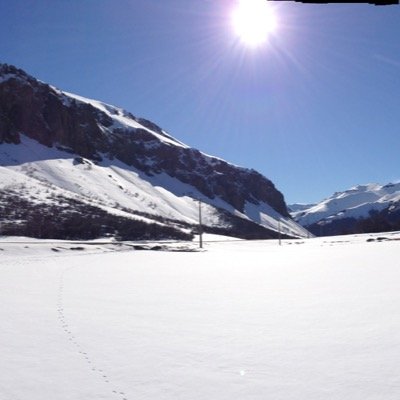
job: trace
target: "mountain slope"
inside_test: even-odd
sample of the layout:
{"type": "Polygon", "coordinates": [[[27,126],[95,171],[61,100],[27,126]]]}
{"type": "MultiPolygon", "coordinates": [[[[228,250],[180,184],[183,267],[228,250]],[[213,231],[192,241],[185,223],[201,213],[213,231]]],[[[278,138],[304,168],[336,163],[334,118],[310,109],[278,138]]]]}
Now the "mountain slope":
{"type": "Polygon", "coordinates": [[[397,229],[400,225],[400,183],[384,185],[374,184],[359,185],[342,192],[335,193],[328,198],[317,204],[304,209],[299,209],[292,212],[293,218],[298,222],[309,229],[316,234],[324,234],[326,235],[348,233],[375,232],[397,229]]]}
{"type": "Polygon", "coordinates": [[[69,198],[98,208],[110,214],[137,220],[150,220],[170,226],[173,221],[178,230],[189,229],[198,223],[198,199],[203,202],[204,224],[210,229],[218,229],[237,234],[243,229],[246,236],[275,237],[280,218],[284,231],[289,235],[301,236],[307,233],[290,218],[282,195],[269,180],[254,170],[238,167],[218,158],[206,155],[181,143],[152,122],[138,118],[119,108],[64,92],[39,81],[17,68],[3,64],[0,68],[0,158],[3,167],[1,177],[12,173],[18,185],[29,187],[27,197],[36,202],[43,201],[43,186],[55,196],[69,198]],[[35,187],[40,188],[40,194],[34,195],[35,187]],[[161,222],[160,218],[169,220],[161,222]]]}

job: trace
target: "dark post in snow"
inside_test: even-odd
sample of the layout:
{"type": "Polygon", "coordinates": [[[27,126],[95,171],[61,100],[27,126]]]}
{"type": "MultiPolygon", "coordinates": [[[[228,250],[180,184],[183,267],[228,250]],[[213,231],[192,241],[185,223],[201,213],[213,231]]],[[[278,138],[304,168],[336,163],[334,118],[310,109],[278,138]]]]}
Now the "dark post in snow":
{"type": "Polygon", "coordinates": [[[202,223],[202,213],[201,204],[201,200],[199,200],[199,247],[202,248],[203,248],[203,240],[202,236],[203,232],[202,223]]]}
{"type": "Polygon", "coordinates": [[[279,218],[278,220],[278,224],[279,240],[279,244],[281,247],[281,218],[279,218]]]}

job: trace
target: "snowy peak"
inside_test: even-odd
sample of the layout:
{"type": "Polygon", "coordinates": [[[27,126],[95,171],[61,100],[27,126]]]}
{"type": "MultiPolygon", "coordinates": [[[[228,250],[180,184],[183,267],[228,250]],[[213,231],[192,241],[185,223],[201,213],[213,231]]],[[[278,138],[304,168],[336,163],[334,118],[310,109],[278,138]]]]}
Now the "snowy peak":
{"type": "Polygon", "coordinates": [[[17,80],[21,82],[32,83],[37,80],[31,76],[21,69],[19,69],[12,65],[4,64],[0,64],[0,83],[2,83],[8,80],[17,80]]]}
{"type": "MultiPolygon", "coordinates": [[[[1,84],[0,109],[5,117],[5,123],[1,130],[0,142],[19,143],[20,132],[48,147],[56,146],[67,149],[81,156],[98,162],[105,158],[119,160],[142,171],[149,176],[165,173],[193,186],[205,196],[212,199],[217,196],[243,213],[246,202],[257,204],[264,201],[285,217],[289,216],[281,193],[277,191],[272,182],[255,171],[234,166],[223,160],[205,155],[198,150],[192,149],[173,138],[151,122],[136,118],[131,114],[123,110],[103,103],[60,91],[38,81],[27,78],[22,81],[18,78],[5,81],[1,84]]],[[[29,76],[18,72],[16,76],[29,76]]],[[[8,77],[10,69],[5,68],[8,77]]]]}
{"type": "Polygon", "coordinates": [[[385,217],[397,220],[397,215],[394,213],[400,204],[400,183],[391,183],[384,185],[373,183],[358,185],[342,192],[337,192],[328,198],[315,205],[302,209],[293,210],[292,215],[295,220],[304,226],[309,228],[316,233],[323,227],[328,232],[336,234],[347,232],[354,232],[356,223],[365,220],[370,219],[372,215],[376,215],[385,213],[385,217]]]}
{"type": "Polygon", "coordinates": [[[293,236],[304,236],[308,233],[290,218],[282,195],[270,180],[254,170],[233,165],[219,158],[210,156],[188,146],[173,137],[153,122],[140,118],[121,108],[66,92],[39,81],[13,66],[0,65],[0,146],[3,150],[2,165],[7,168],[17,168],[19,172],[36,171],[30,176],[79,196],[79,201],[90,202],[90,198],[99,198],[99,203],[110,211],[113,201],[117,209],[135,211],[165,218],[172,218],[189,224],[194,223],[193,206],[198,199],[209,207],[210,226],[224,226],[245,224],[250,237],[252,229],[265,229],[275,234],[281,225],[287,234],[293,236]],[[123,199],[112,191],[105,176],[114,176],[117,168],[121,187],[126,188],[128,195],[123,199]],[[145,186],[143,196],[138,194],[139,198],[146,199],[140,204],[132,196],[134,188],[145,186]],[[82,190],[75,191],[76,187],[87,188],[87,194],[82,190]],[[49,153],[46,149],[53,149],[58,155],[53,152],[49,153]],[[104,168],[113,170],[104,174],[104,168]],[[78,169],[82,176],[76,175],[78,169]],[[164,207],[165,202],[171,206],[164,207]]]}
{"type": "Polygon", "coordinates": [[[295,204],[290,204],[288,207],[290,213],[293,213],[301,211],[306,210],[314,206],[316,204],[309,204],[297,203],[293,203],[295,204]]]}

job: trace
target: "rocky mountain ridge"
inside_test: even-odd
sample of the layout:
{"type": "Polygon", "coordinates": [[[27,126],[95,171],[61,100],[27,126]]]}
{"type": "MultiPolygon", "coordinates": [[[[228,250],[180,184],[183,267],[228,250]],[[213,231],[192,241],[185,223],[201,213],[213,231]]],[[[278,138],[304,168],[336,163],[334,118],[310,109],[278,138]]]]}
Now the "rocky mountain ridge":
{"type": "MultiPolygon", "coordinates": [[[[13,156],[18,159],[16,163],[9,162],[10,154],[15,152],[15,147],[28,143],[31,149],[29,157],[32,168],[41,171],[43,159],[35,159],[34,154],[43,151],[36,149],[33,154],[34,142],[45,148],[55,150],[63,154],[51,157],[72,158],[74,165],[92,165],[92,173],[98,166],[107,167],[120,163],[125,170],[130,170],[146,182],[154,182],[177,197],[174,201],[179,202],[183,199],[191,204],[195,198],[207,203],[219,217],[224,219],[253,225],[256,231],[266,229],[265,236],[275,236],[277,227],[281,222],[287,233],[294,236],[305,235],[304,231],[290,219],[282,193],[277,190],[272,182],[254,170],[235,166],[221,159],[207,155],[180,142],[150,121],[136,117],[123,109],[62,91],[36,79],[16,67],[0,63],[0,149],[7,145],[8,156],[4,153],[2,165],[17,168],[27,162],[25,157],[13,156]]],[[[193,217],[189,218],[186,211],[174,212],[171,206],[166,216],[174,215],[173,219],[180,219],[193,224],[193,217]]],[[[53,164],[46,162],[46,173],[40,172],[42,179],[50,181],[55,174],[53,164]]],[[[64,173],[71,175],[75,170],[68,164],[64,173]]],[[[147,211],[154,216],[159,215],[158,210],[150,207],[147,211]]],[[[126,201],[126,207],[135,212],[135,207],[126,201]]],[[[95,190],[90,192],[96,197],[95,190]]]]}

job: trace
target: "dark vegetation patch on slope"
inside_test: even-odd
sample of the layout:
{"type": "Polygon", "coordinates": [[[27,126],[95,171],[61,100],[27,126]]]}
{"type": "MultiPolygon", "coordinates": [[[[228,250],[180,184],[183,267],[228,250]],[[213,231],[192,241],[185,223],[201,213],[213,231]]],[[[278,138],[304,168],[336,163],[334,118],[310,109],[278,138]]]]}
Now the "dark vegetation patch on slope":
{"type": "Polygon", "coordinates": [[[17,192],[2,190],[0,194],[0,234],[10,236],[24,236],[47,239],[86,240],[100,238],[106,236],[113,236],[120,240],[143,240],[147,239],[158,240],[170,239],[181,240],[191,240],[194,236],[173,226],[162,226],[158,224],[145,222],[111,214],[101,208],[72,199],[60,198],[60,202],[44,203],[36,203],[20,197],[17,192]]]}
{"type": "MultiPolygon", "coordinates": [[[[0,191],[0,234],[8,236],[24,236],[47,239],[82,240],[88,240],[110,236],[115,237],[119,240],[164,240],[168,239],[179,240],[192,240],[194,234],[199,232],[199,226],[176,220],[160,217],[149,213],[141,212],[120,207],[121,210],[133,215],[144,217],[166,225],[164,226],[154,223],[150,223],[112,214],[101,208],[73,199],[63,197],[59,195],[51,197],[51,201],[41,202],[21,196],[21,190],[8,189],[0,191]]],[[[247,239],[276,239],[279,234],[249,220],[235,216],[224,210],[218,209],[219,226],[211,226],[203,225],[202,232],[211,233],[247,239]]],[[[282,234],[282,238],[288,237],[282,234]]]]}

